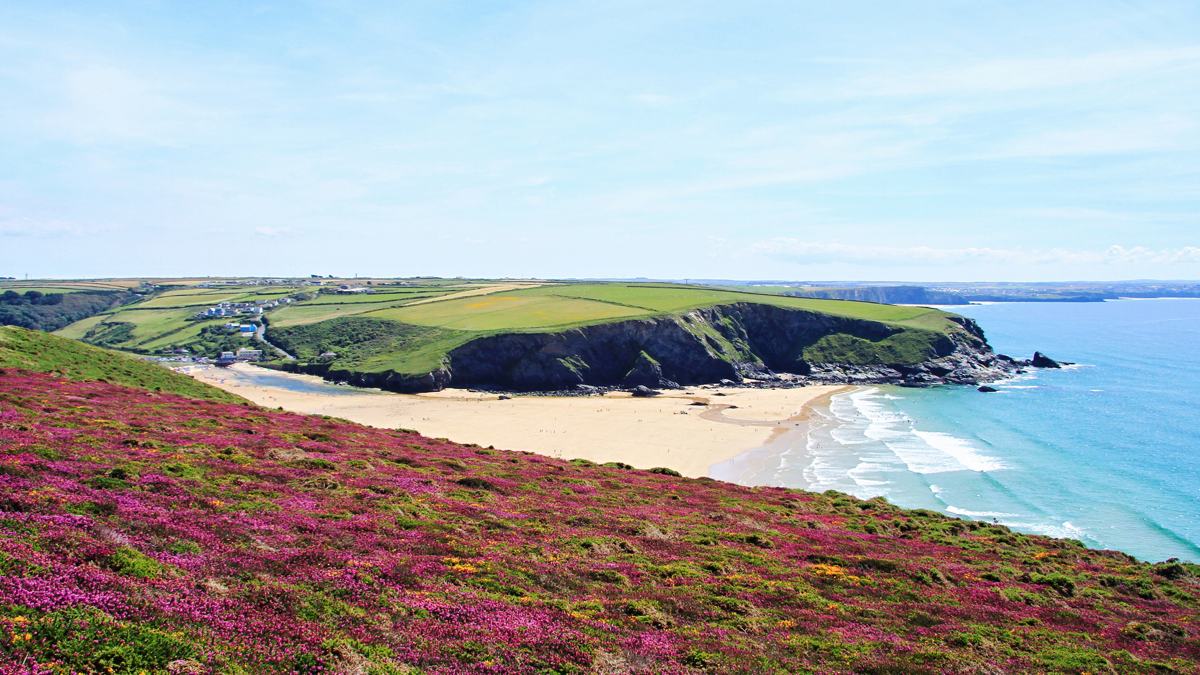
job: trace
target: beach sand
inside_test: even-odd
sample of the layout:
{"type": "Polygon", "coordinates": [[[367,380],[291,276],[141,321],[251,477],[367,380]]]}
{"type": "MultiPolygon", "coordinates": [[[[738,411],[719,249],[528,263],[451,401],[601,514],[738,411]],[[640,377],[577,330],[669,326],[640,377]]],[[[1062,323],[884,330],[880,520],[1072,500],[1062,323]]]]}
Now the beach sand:
{"type": "Polygon", "coordinates": [[[206,366],[181,367],[181,371],[264,406],[296,412],[333,416],[376,427],[413,429],[426,436],[513,450],[525,450],[565,459],[581,458],[597,462],[620,461],[638,468],[669,467],[689,477],[708,476],[710,467],[765,444],[784,431],[804,426],[810,407],[824,402],[844,386],[824,386],[784,389],[717,388],[697,387],[666,391],[654,398],[635,398],[622,391],[598,396],[559,397],[518,395],[503,401],[495,394],[456,389],[412,395],[328,385],[316,377],[276,372],[243,363],[225,369],[206,366]],[[270,379],[287,378],[299,391],[255,381],[269,373],[270,379]]]}

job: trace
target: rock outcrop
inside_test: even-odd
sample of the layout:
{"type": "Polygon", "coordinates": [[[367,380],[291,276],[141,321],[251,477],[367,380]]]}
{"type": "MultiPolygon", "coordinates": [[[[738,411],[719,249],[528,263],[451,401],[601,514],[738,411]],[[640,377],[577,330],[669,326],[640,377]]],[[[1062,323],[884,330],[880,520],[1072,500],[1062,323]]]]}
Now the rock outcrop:
{"type": "Polygon", "coordinates": [[[1037,368],[1049,368],[1054,369],[1061,368],[1062,364],[1038,351],[1036,351],[1033,356],[1030,362],[1030,365],[1037,368]]]}
{"type": "Polygon", "coordinates": [[[488,386],[519,390],[568,390],[583,385],[607,387],[663,387],[720,382],[742,383],[748,380],[776,382],[891,383],[926,385],[945,383],[975,383],[1002,378],[1019,369],[1018,362],[993,355],[976,323],[969,319],[956,319],[960,327],[947,333],[903,329],[889,324],[754,303],[743,303],[696,310],[683,315],[609,323],[552,333],[504,334],[477,339],[450,352],[446,369],[455,386],[488,386]],[[915,358],[887,358],[889,351],[880,347],[880,362],[854,362],[815,358],[810,349],[835,335],[870,348],[889,345],[902,333],[919,344],[915,358]]]}
{"type": "Polygon", "coordinates": [[[1032,363],[993,353],[978,325],[971,318],[951,317],[957,326],[941,332],[757,303],[741,303],[703,308],[683,314],[614,322],[544,333],[507,333],[477,338],[450,351],[439,368],[417,375],[392,372],[358,372],[313,364],[292,367],[337,381],[401,392],[435,391],[449,386],[521,391],[553,391],[583,393],[599,388],[664,388],[713,383],[782,386],[818,383],[928,385],[945,384],[979,384],[1008,377],[1032,363]]]}

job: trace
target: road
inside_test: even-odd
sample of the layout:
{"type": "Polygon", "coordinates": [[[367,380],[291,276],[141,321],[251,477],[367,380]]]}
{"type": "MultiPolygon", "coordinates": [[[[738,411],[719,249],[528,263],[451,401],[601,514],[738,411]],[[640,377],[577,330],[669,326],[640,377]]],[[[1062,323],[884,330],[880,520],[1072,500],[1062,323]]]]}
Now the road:
{"type": "Polygon", "coordinates": [[[257,340],[267,347],[273,350],[287,359],[292,360],[296,360],[296,357],[286,352],[286,351],[270,342],[265,337],[266,325],[263,323],[258,323],[255,334],[257,340]]]}

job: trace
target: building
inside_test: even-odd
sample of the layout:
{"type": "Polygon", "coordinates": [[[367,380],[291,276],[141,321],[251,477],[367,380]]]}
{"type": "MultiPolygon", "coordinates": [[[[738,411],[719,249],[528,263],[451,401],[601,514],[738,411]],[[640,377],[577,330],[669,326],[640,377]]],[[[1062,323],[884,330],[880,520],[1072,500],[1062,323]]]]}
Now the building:
{"type": "Polygon", "coordinates": [[[235,359],[238,361],[258,361],[262,359],[263,355],[263,351],[257,349],[241,348],[236,351],[235,359]]]}

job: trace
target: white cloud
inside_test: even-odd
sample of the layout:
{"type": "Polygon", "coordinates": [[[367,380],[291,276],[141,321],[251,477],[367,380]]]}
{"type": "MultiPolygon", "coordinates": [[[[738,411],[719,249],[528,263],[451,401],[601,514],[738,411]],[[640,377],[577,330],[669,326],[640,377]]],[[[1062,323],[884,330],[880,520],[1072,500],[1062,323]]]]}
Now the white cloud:
{"type": "Polygon", "coordinates": [[[923,246],[868,246],[852,245],[835,242],[815,242],[791,238],[777,238],[756,243],[750,247],[753,253],[792,262],[815,263],[849,263],[903,265],[954,265],[974,262],[979,263],[1017,265],[1093,264],[1200,264],[1200,246],[1155,249],[1151,247],[1114,245],[1104,249],[1027,249],[976,247],[946,248],[923,246]]]}

